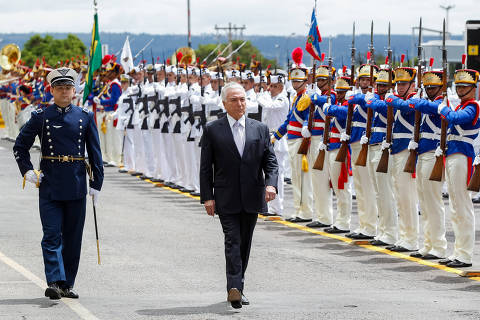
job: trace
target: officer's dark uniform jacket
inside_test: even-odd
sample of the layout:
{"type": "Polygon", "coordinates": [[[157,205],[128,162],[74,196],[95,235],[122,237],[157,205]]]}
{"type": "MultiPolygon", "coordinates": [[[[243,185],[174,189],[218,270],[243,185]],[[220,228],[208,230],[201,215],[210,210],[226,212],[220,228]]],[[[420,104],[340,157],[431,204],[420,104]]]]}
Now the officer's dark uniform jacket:
{"type": "MultiPolygon", "coordinates": [[[[77,106],[71,105],[65,108],[61,108],[54,104],[46,108],[32,112],[32,117],[22,129],[13,148],[15,157],[22,175],[34,168],[30,160],[29,150],[33,144],[36,136],[40,136],[42,156],[55,156],[81,158],[86,156],[86,151],[89,157],[88,161],[91,167],[93,180],[90,180],[90,187],[100,191],[103,181],[103,168],[97,128],[94,121],[94,115],[85,108],[83,109],[77,106]]],[[[39,188],[39,196],[43,199],[64,201],[80,199],[85,197],[87,192],[86,177],[86,161],[70,161],[42,159],[40,167],[44,175],[39,188]]]]}

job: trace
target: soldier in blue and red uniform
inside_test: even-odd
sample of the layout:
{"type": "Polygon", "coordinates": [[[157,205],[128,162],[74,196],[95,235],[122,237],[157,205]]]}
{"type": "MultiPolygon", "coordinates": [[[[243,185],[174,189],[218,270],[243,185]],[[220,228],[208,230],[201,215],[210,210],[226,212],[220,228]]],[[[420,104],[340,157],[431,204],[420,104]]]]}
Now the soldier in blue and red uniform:
{"type": "MultiPolygon", "coordinates": [[[[473,142],[479,134],[480,124],[478,120],[480,109],[479,104],[475,100],[475,90],[479,76],[478,71],[467,69],[456,70],[454,78],[458,96],[462,102],[453,109],[445,100],[439,105],[437,111],[448,123],[446,159],[445,168],[447,185],[450,198],[450,217],[455,236],[454,252],[446,259],[439,263],[454,268],[472,266],[472,261],[475,238],[475,222],[474,209],[470,193],[467,188],[472,172],[472,161],[475,156],[473,142]]],[[[478,155],[474,164],[480,163],[478,155]]]]}
{"type": "Polygon", "coordinates": [[[424,114],[420,129],[420,139],[417,145],[412,139],[408,148],[417,150],[418,155],[416,169],[416,177],[417,193],[421,214],[420,218],[422,222],[424,238],[423,247],[417,252],[411,254],[410,256],[427,260],[440,259],[446,257],[447,243],[445,235],[445,207],[442,195],[442,189],[443,181],[434,181],[429,179],[431,173],[436,159],[435,152],[440,141],[441,123],[441,117],[438,113],[438,107],[443,101],[442,91],[443,79],[443,71],[438,71],[430,70],[423,73],[422,82],[424,87],[426,96],[422,98],[413,98],[409,100],[410,106],[424,114]]]}
{"type": "Polygon", "coordinates": [[[78,298],[78,294],[73,289],[79,264],[82,236],[85,218],[87,186],[86,179],[88,166],[91,172],[89,193],[96,204],[102,186],[103,178],[103,169],[97,129],[95,123],[93,113],[71,104],[75,94],[74,84],[77,73],[68,67],[52,70],[47,76],[55,102],[46,108],[36,110],[20,132],[13,147],[14,155],[24,180],[35,184],[39,189],[39,208],[43,231],[42,248],[48,287],[44,295],[54,300],[63,297],[78,298]],[[37,135],[41,142],[41,155],[40,170],[35,170],[30,160],[30,150],[37,135]],[[88,165],[85,157],[88,151],[88,165]]]}

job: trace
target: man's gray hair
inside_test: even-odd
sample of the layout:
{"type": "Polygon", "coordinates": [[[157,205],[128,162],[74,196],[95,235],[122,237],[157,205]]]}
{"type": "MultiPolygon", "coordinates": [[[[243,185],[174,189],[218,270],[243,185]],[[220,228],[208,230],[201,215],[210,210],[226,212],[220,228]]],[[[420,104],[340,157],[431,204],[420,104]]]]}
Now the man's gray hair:
{"type": "Polygon", "coordinates": [[[221,97],[222,101],[226,101],[227,97],[227,93],[229,90],[238,89],[240,90],[246,95],[245,89],[244,89],[242,85],[241,85],[236,82],[228,82],[222,89],[221,93],[221,97]]]}

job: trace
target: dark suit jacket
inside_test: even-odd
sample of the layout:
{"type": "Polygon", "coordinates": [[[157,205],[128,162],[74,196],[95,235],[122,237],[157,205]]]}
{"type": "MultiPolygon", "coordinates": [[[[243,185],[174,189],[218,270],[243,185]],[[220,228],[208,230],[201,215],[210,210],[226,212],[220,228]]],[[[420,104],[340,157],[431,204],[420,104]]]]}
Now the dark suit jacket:
{"type": "Polygon", "coordinates": [[[245,124],[245,145],[243,154],[241,158],[236,146],[227,116],[206,124],[203,134],[201,146],[200,183],[202,204],[208,200],[215,200],[217,214],[233,214],[242,212],[255,213],[264,212],[266,206],[265,199],[265,189],[266,185],[277,187],[278,171],[278,164],[271,144],[268,127],[260,122],[247,118],[245,124]]]}

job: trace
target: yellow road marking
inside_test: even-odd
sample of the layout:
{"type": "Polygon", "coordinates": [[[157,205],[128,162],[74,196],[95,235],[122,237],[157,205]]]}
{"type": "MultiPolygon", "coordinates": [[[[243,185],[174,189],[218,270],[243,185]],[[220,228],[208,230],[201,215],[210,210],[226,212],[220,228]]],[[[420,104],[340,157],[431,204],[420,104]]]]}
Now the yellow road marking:
{"type": "MultiPolygon", "coordinates": [[[[40,288],[44,289],[48,286],[46,283],[31,272],[16,262],[12,259],[0,252],[0,261],[1,261],[22,275],[40,288]]],[[[61,299],[60,301],[66,305],[73,311],[82,319],[87,320],[99,320],[92,313],[76,300],[70,299],[61,299]]]]}
{"type": "MultiPolygon", "coordinates": [[[[391,251],[381,247],[365,244],[359,244],[357,245],[368,250],[379,252],[395,257],[413,262],[448,272],[456,274],[460,276],[464,275],[465,271],[449,267],[423,259],[411,257],[405,254],[391,251]]],[[[319,235],[322,236],[338,240],[350,244],[355,244],[355,240],[335,234],[331,234],[298,224],[278,219],[271,219],[271,217],[267,217],[259,214],[259,218],[276,223],[284,225],[288,227],[319,235]]],[[[164,189],[184,195],[200,201],[200,197],[196,197],[178,190],[163,186],[164,189]]],[[[469,279],[480,282],[480,276],[475,276],[473,277],[469,277],[469,279]]],[[[147,179],[146,181],[152,184],[157,184],[147,179]]]]}

